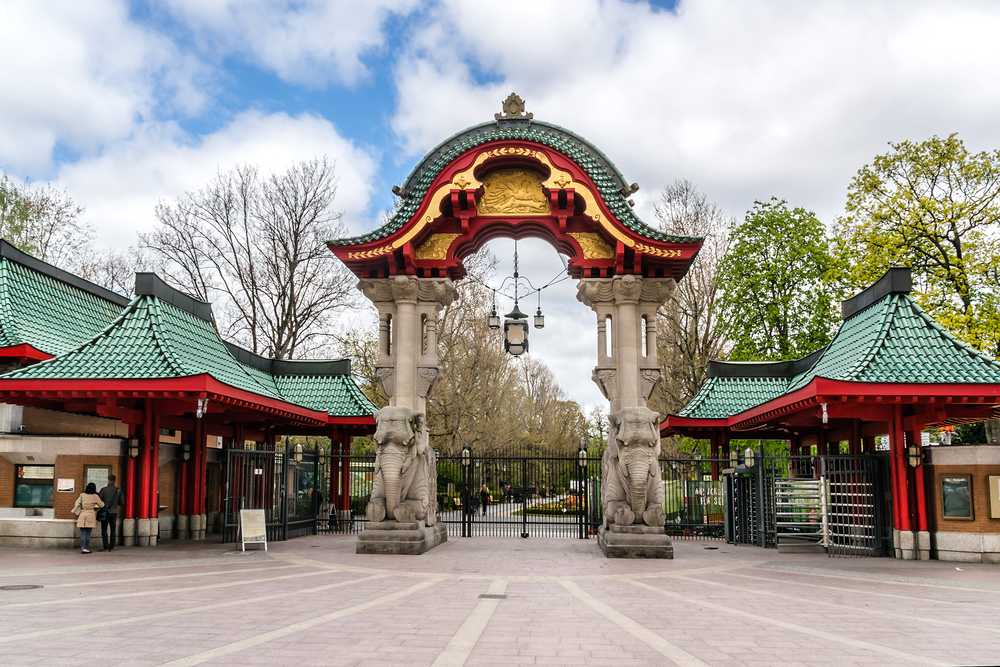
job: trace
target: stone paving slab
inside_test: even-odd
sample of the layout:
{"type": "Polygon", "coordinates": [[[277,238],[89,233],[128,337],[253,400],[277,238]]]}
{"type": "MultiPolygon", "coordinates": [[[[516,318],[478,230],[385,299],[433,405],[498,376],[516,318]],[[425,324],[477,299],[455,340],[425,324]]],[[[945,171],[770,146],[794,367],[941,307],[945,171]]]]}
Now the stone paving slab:
{"type": "Polygon", "coordinates": [[[166,542],[155,548],[122,548],[92,555],[44,550],[0,550],[0,584],[38,584],[40,589],[0,592],[0,665],[174,665],[431,666],[490,665],[738,666],[777,665],[988,665],[1000,663],[1000,566],[869,559],[830,559],[823,555],[793,554],[707,542],[677,540],[674,561],[607,560],[592,539],[456,538],[421,556],[357,555],[353,536],[326,535],[269,544],[269,551],[244,552],[215,542],[166,542]]]}

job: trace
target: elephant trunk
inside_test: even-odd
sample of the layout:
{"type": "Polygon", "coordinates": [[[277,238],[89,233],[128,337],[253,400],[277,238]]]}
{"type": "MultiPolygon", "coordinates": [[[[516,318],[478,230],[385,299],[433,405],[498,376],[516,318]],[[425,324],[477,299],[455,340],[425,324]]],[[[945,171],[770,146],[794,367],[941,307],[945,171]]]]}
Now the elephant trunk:
{"type": "Polygon", "coordinates": [[[386,511],[387,517],[391,519],[394,515],[394,511],[400,502],[401,472],[405,457],[405,453],[397,448],[388,446],[381,453],[380,462],[385,488],[386,511]]]}
{"type": "Polygon", "coordinates": [[[647,456],[631,456],[627,462],[627,466],[629,474],[629,481],[631,488],[631,507],[633,512],[637,517],[641,517],[646,508],[646,502],[649,476],[650,463],[647,456]]]}

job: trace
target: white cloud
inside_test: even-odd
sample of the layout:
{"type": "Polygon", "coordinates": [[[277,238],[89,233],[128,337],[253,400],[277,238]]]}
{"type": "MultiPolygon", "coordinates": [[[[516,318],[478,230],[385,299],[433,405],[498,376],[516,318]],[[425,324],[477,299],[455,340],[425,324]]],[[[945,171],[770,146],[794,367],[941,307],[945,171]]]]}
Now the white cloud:
{"type": "Polygon", "coordinates": [[[363,2],[326,2],[319,0],[307,0],[303,2],[284,2],[280,0],[230,0],[222,2],[205,2],[201,0],[168,0],[173,15],[194,30],[206,49],[223,54],[234,52],[246,54],[284,80],[311,87],[320,87],[332,81],[352,84],[368,73],[360,56],[384,43],[383,22],[392,13],[409,13],[417,4],[417,0],[367,0],[363,2]]]}
{"type": "Polygon", "coordinates": [[[0,109],[0,165],[7,170],[42,179],[51,174],[53,150],[60,145],[77,152],[97,151],[107,142],[129,136],[137,120],[150,117],[155,109],[189,112],[197,109],[205,102],[195,83],[201,71],[196,62],[178,53],[169,41],[130,22],[125,4],[108,0],[86,2],[37,2],[5,3],[0,28],[0,90],[4,91],[0,109]]]}
{"type": "Polygon", "coordinates": [[[242,163],[258,164],[262,170],[279,172],[294,162],[326,155],[335,161],[339,179],[336,208],[345,212],[345,220],[353,233],[361,233],[366,224],[362,216],[368,205],[377,164],[370,154],[342,136],[330,122],[318,116],[307,114],[293,117],[282,113],[266,115],[258,112],[245,112],[215,133],[197,139],[186,134],[174,123],[143,125],[130,140],[111,145],[98,156],[62,166],[56,185],[64,187],[77,202],[87,206],[86,219],[98,228],[98,243],[120,247],[137,243],[136,233],[150,230],[155,225],[154,208],[159,199],[168,200],[203,187],[219,171],[226,171],[242,163]]]}

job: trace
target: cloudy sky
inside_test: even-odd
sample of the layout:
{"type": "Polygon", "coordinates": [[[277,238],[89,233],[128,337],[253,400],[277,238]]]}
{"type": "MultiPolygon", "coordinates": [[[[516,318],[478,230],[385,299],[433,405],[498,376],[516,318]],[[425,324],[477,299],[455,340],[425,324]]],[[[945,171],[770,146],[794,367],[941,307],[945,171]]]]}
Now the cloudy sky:
{"type": "MultiPolygon", "coordinates": [[[[689,179],[732,214],[740,217],[756,200],[776,196],[813,210],[827,223],[840,213],[851,176],[890,142],[957,133],[972,150],[1000,148],[1000,87],[995,80],[1000,57],[1000,4],[983,2],[660,2],[597,0],[475,2],[461,1],[168,0],[153,2],[11,0],[0,7],[0,168],[18,180],[53,183],[87,208],[86,218],[98,228],[98,243],[127,247],[154,224],[154,203],[200,187],[215,173],[249,161],[277,171],[298,160],[326,154],[337,161],[340,185],[337,204],[354,234],[371,229],[391,199],[390,187],[401,182],[420,156],[457,130],[488,120],[511,90],[520,94],[536,117],[572,129],[601,148],[641,190],[635,196],[637,211],[649,222],[659,191],[676,177],[689,179]]],[[[572,280],[546,292],[547,329],[532,334],[532,351],[554,368],[569,394],[587,405],[602,400],[589,378],[594,361],[593,315],[575,301],[572,280]]],[[[522,244],[522,270],[544,281],[558,274],[562,266],[554,251],[539,242],[522,244]]],[[[493,242],[492,249],[509,262],[511,243],[493,242]]]]}

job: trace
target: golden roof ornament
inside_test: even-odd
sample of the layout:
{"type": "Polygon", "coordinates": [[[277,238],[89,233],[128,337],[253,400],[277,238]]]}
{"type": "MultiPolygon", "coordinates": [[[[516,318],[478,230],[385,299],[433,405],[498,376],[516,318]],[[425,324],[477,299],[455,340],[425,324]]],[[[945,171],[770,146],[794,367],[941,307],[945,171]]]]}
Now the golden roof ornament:
{"type": "Polygon", "coordinates": [[[495,120],[518,118],[533,119],[533,113],[525,113],[525,101],[516,94],[512,92],[502,103],[502,113],[495,113],[495,120]]]}

